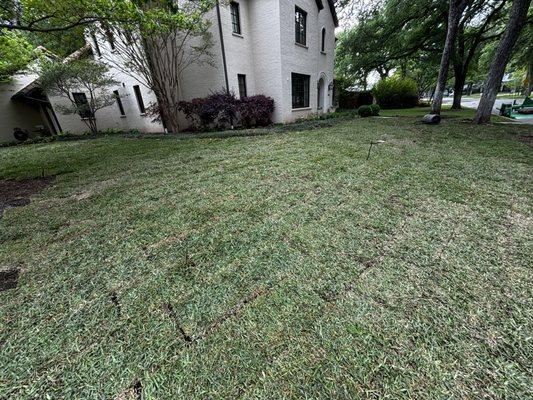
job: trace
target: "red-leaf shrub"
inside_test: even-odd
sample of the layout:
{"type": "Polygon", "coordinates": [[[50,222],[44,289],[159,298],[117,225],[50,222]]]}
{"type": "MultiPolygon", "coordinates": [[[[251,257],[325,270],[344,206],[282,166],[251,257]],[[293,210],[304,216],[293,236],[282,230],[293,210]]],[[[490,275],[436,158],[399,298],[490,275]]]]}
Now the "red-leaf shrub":
{"type": "Polygon", "coordinates": [[[184,112],[185,116],[191,123],[194,127],[201,126],[205,126],[212,122],[211,115],[203,114],[202,110],[206,100],[205,98],[196,98],[189,101],[180,101],[178,104],[178,110],[184,112]]]}
{"type": "Polygon", "coordinates": [[[204,121],[216,122],[218,127],[222,127],[235,124],[239,101],[232,92],[228,93],[225,91],[219,91],[213,93],[206,98],[202,108],[201,115],[204,121]]]}
{"type": "Polygon", "coordinates": [[[234,94],[223,91],[218,91],[205,98],[197,98],[190,101],[183,101],[179,102],[178,109],[184,113],[186,118],[190,121],[193,126],[198,129],[206,129],[215,123],[217,128],[221,128],[241,124],[246,127],[263,126],[270,125],[272,114],[274,110],[274,100],[268,97],[261,95],[247,97],[240,100],[236,98],[234,94]]]}
{"type": "Polygon", "coordinates": [[[246,97],[241,100],[239,106],[239,112],[242,124],[246,127],[263,126],[271,125],[272,121],[271,118],[274,111],[274,101],[272,98],[262,95],[255,95],[257,96],[246,97]]]}

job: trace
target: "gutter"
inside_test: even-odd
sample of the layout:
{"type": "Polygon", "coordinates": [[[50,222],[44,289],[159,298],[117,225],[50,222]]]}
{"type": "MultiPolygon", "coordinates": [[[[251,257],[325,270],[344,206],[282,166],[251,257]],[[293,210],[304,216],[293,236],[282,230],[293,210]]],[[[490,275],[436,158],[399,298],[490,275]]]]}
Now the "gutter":
{"type": "Polygon", "coordinates": [[[219,0],[216,0],[216,6],[217,16],[219,31],[221,47],[223,64],[226,89],[226,90],[228,94],[230,93],[228,75],[227,67],[226,56],[224,41],[222,28],[221,17],[219,0]]]}

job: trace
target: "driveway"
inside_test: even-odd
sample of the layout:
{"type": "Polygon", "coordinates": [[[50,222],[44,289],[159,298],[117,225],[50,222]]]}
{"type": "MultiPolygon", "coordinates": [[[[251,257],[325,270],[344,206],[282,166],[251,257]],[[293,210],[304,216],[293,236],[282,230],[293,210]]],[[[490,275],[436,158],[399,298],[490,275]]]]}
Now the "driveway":
{"type": "MultiPolygon", "coordinates": [[[[467,97],[463,97],[461,103],[462,106],[468,108],[477,109],[480,99],[478,98],[467,97]]],[[[499,110],[503,103],[511,103],[514,101],[511,99],[496,99],[492,112],[495,115],[499,115],[499,110]]],[[[518,123],[533,124],[533,117],[531,118],[517,120],[513,120],[518,123]]],[[[452,104],[454,98],[450,97],[443,98],[443,104],[452,104]]]]}

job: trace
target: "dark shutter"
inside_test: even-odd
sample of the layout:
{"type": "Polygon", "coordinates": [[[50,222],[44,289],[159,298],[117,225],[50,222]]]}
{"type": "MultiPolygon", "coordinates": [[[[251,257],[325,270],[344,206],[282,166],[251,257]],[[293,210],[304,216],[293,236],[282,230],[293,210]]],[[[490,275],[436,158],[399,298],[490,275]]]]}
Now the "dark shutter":
{"type": "Polygon", "coordinates": [[[91,33],[91,35],[94,45],[94,49],[99,57],[101,56],[101,52],[99,46],[96,36],[94,33],[91,33]]]}
{"type": "Polygon", "coordinates": [[[116,89],[115,91],[113,91],[121,116],[125,116],[125,112],[123,106],[119,93],[116,89]]]}
{"type": "Polygon", "coordinates": [[[139,109],[142,115],[143,114],[146,112],[145,107],[143,100],[139,85],[134,85],[136,86],[133,86],[134,91],[137,101],[139,109]]]}

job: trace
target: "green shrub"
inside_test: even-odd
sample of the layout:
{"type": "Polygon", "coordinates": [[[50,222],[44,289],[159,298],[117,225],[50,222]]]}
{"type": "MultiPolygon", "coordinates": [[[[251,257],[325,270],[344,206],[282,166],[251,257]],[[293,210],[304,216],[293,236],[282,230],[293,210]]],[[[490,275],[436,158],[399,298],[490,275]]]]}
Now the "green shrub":
{"type": "Polygon", "coordinates": [[[372,116],[372,110],[370,106],[364,105],[358,108],[358,115],[362,118],[368,117],[372,116]]]}
{"type": "Polygon", "coordinates": [[[418,90],[416,82],[409,78],[404,78],[397,76],[393,76],[377,82],[372,91],[375,97],[377,102],[381,108],[412,108],[416,106],[418,102],[418,90]]]}
{"type": "Polygon", "coordinates": [[[377,104],[373,104],[369,106],[372,112],[372,116],[379,116],[380,110],[381,109],[379,105],[377,104]]]}

